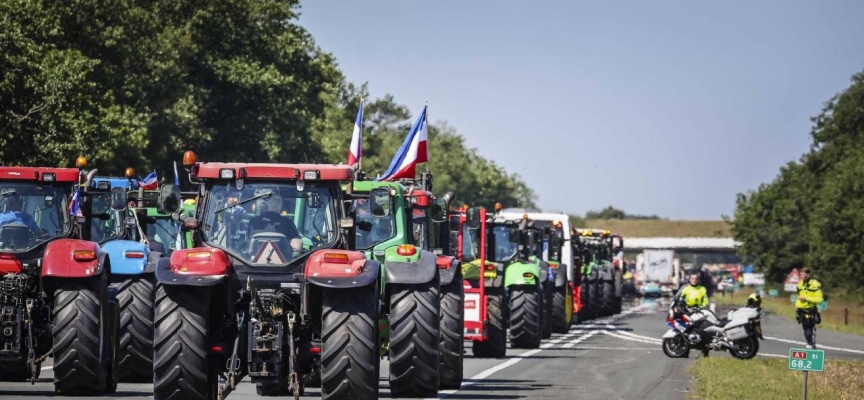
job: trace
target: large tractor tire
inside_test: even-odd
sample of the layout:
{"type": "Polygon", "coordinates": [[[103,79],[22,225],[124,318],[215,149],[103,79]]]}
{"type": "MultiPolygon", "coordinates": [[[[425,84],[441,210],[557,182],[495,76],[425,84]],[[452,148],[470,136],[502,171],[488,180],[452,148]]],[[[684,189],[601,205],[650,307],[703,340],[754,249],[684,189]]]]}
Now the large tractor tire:
{"type": "Polygon", "coordinates": [[[378,282],[355,289],[324,289],[322,304],[323,309],[322,320],[323,344],[321,356],[322,369],[321,374],[321,391],[323,399],[355,399],[370,400],[378,398],[380,349],[378,303],[378,282]]]}
{"type": "Polygon", "coordinates": [[[482,358],[501,358],[506,355],[506,351],[507,301],[500,289],[486,289],[486,295],[487,301],[486,305],[487,315],[487,339],[484,341],[473,341],[472,352],[475,357],[482,358]]]}
{"type": "Polygon", "coordinates": [[[542,332],[541,339],[547,339],[551,338],[552,332],[552,322],[553,306],[552,302],[554,295],[554,283],[550,282],[546,282],[543,284],[542,299],[542,311],[543,313],[541,318],[542,322],[542,332]]]}
{"type": "Polygon", "coordinates": [[[603,308],[603,286],[599,271],[595,271],[593,274],[594,279],[590,282],[591,289],[590,292],[590,307],[595,318],[601,318],[606,316],[605,311],[603,308]]]}
{"type": "Polygon", "coordinates": [[[536,348],[540,347],[542,331],[541,322],[542,305],[541,294],[538,285],[516,285],[510,287],[511,301],[511,316],[510,321],[511,347],[516,348],[536,348]]]}
{"type": "Polygon", "coordinates": [[[623,279],[623,274],[621,270],[616,268],[614,273],[615,295],[614,313],[617,314],[621,313],[623,310],[624,284],[623,279]]]}
{"type": "Polygon", "coordinates": [[[148,383],[153,381],[153,310],[155,282],[152,273],[123,280],[117,284],[117,299],[120,309],[120,325],[119,329],[120,343],[118,350],[120,382],[131,382],[148,383]]]}
{"type": "Polygon", "coordinates": [[[604,316],[611,315],[615,313],[616,303],[617,297],[616,299],[614,288],[614,282],[610,280],[603,280],[599,282],[601,290],[602,306],[601,306],[604,316]]]}
{"type": "Polygon", "coordinates": [[[568,283],[563,286],[555,289],[553,296],[552,303],[553,312],[552,313],[552,331],[555,333],[568,333],[570,329],[573,312],[572,313],[573,307],[572,291],[570,288],[568,283]]]}
{"type": "Polygon", "coordinates": [[[217,370],[208,362],[209,346],[209,320],[211,287],[157,285],[155,300],[154,325],[154,364],[153,368],[154,400],[188,399],[193,400],[211,400],[216,398],[218,381],[217,370]]]}
{"type": "Polygon", "coordinates": [[[580,294],[582,306],[579,312],[579,320],[583,322],[594,319],[593,308],[591,302],[591,290],[593,286],[586,278],[581,284],[581,289],[580,294]]]}
{"type": "Polygon", "coordinates": [[[112,350],[110,344],[110,317],[107,296],[107,280],[102,276],[89,278],[57,279],[54,292],[53,325],[52,329],[53,341],[53,366],[55,391],[61,395],[100,395],[111,391],[110,378],[111,369],[109,352],[112,350]]]}
{"type": "Polygon", "coordinates": [[[441,287],[440,315],[439,325],[441,334],[439,346],[439,389],[459,389],[463,380],[464,330],[464,289],[461,277],[457,275],[448,285],[441,287]]]}
{"type": "Polygon", "coordinates": [[[437,397],[439,379],[439,355],[438,351],[440,330],[439,325],[440,298],[439,277],[436,270],[435,276],[430,282],[414,285],[394,284],[390,304],[390,384],[392,397],[437,397]]]}

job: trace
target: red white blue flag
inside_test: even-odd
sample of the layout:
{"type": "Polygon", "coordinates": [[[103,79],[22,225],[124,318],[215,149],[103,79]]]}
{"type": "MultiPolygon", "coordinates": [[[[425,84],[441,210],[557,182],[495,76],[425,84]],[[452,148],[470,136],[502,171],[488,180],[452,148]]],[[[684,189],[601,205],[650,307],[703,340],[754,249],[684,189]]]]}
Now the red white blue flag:
{"type": "Polygon", "coordinates": [[[425,106],[402,145],[399,149],[386,172],[375,180],[382,181],[392,181],[404,178],[412,179],[416,177],[416,167],[418,164],[428,162],[427,143],[427,110],[428,106],[425,106]]]}

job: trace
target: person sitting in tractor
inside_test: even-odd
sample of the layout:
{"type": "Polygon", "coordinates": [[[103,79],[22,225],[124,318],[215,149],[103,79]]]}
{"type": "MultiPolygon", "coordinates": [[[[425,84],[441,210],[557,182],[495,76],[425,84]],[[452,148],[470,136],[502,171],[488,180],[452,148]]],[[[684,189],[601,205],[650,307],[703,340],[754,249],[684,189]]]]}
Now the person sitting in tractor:
{"type": "Polygon", "coordinates": [[[0,227],[7,224],[21,224],[27,226],[33,233],[38,235],[41,234],[42,230],[32,216],[27,213],[22,211],[23,207],[23,198],[14,193],[12,193],[3,198],[3,212],[0,216],[0,227]]]}
{"type": "Polygon", "coordinates": [[[249,226],[251,233],[272,232],[284,235],[289,241],[292,250],[296,252],[302,250],[303,244],[298,229],[290,218],[282,215],[282,200],[277,191],[273,191],[271,195],[263,199],[261,203],[259,215],[250,219],[249,226]]]}

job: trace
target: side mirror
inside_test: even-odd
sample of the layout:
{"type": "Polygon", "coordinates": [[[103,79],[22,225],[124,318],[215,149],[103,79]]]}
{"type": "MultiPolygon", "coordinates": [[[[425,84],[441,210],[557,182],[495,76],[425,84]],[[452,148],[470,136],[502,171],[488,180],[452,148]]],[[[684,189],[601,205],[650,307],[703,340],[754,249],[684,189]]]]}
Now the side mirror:
{"type": "Polygon", "coordinates": [[[480,226],[480,216],[479,218],[480,213],[478,207],[472,207],[467,210],[466,217],[466,224],[469,229],[478,229],[480,226]]]}
{"type": "Polygon", "coordinates": [[[126,189],[120,187],[116,187],[111,189],[110,196],[111,194],[111,209],[118,211],[124,211],[127,207],[127,200],[126,189]]]}
{"type": "Polygon", "coordinates": [[[385,217],[390,215],[391,207],[391,199],[389,191],[387,188],[375,188],[370,193],[370,202],[369,200],[371,214],[376,217],[385,217]]]}
{"type": "Polygon", "coordinates": [[[445,199],[436,199],[434,203],[430,207],[431,220],[437,223],[444,222],[446,218],[446,203],[445,199]]]}
{"type": "Polygon", "coordinates": [[[321,202],[319,193],[315,192],[309,192],[307,196],[307,205],[309,208],[316,209],[321,208],[322,205],[321,202]]]}
{"type": "Polygon", "coordinates": [[[52,208],[54,205],[54,196],[48,195],[50,196],[45,196],[44,200],[44,204],[45,208],[52,208]]]}
{"type": "Polygon", "coordinates": [[[171,184],[166,184],[162,186],[157,204],[157,211],[164,214],[171,214],[175,213],[180,209],[181,199],[181,192],[178,186],[171,184]]]}
{"type": "Polygon", "coordinates": [[[561,239],[560,237],[556,235],[552,235],[549,239],[549,247],[556,249],[561,245],[561,239]]]}

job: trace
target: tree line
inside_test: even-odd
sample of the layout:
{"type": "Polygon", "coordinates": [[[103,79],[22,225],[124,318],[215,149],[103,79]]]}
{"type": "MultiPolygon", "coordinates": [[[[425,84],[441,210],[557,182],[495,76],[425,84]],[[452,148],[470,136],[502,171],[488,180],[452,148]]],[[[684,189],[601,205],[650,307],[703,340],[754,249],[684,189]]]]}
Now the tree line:
{"type": "Polygon", "coordinates": [[[815,277],[832,289],[843,291],[862,297],[860,289],[864,283],[864,72],[859,72],[852,77],[850,86],[827,102],[818,116],[812,118],[810,149],[797,160],[787,163],[772,182],[763,184],[756,190],[738,194],[733,218],[729,218],[735,238],[742,243],[740,253],[753,259],[755,265],[765,271],[768,279],[778,282],[782,281],[793,267],[809,266],[814,271],[815,277]]]}
{"type": "MultiPolygon", "coordinates": [[[[298,23],[299,0],[81,0],[74,2],[42,0],[0,0],[0,159],[7,165],[71,166],[82,153],[101,172],[118,174],[130,165],[143,175],[155,168],[160,178],[171,178],[173,161],[178,161],[186,149],[194,149],[201,161],[344,163],[360,98],[366,98],[363,167],[372,176],[384,171],[413,123],[409,110],[387,94],[372,100],[366,86],[347,82],[334,57],[317,46],[312,35],[298,23]]],[[[438,122],[429,126],[430,164],[436,190],[454,190],[458,202],[474,205],[534,206],[536,195],[522,179],[467,146],[464,138],[453,126],[438,122]]]]}

